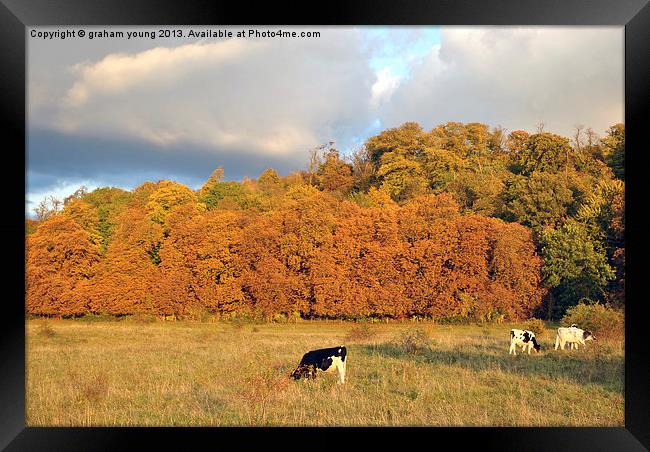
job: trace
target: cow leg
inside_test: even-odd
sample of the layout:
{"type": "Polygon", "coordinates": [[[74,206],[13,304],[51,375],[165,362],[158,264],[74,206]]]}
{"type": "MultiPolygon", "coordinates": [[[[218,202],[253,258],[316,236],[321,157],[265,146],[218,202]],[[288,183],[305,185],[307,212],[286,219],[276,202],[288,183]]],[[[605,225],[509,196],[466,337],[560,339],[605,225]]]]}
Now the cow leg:
{"type": "Polygon", "coordinates": [[[515,351],[514,349],[515,347],[514,342],[511,342],[510,348],[509,351],[509,355],[514,353],[515,355],[517,354],[513,352],[515,351]]]}
{"type": "Polygon", "coordinates": [[[336,366],[337,364],[337,370],[339,378],[339,384],[343,384],[345,383],[346,363],[344,362],[337,361],[336,366]]]}

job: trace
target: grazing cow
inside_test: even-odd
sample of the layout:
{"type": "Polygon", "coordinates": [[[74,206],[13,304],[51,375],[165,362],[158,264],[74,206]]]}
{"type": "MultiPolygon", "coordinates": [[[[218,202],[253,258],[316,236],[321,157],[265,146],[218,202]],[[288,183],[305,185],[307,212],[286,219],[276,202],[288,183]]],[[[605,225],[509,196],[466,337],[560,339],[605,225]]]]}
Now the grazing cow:
{"type": "Polygon", "coordinates": [[[307,352],[302,358],[297,368],[292,372],[291,376],[297,380],[301,378],[315,378],[318,370],[325,372],[332,372],[337,371],[339,379],[338,383],[343,384],[345,380],[347,348],[342,345],[338,347],[320,349],[307,352]]]}
{"type": "Polygon", "coordinates": [[[563,327],[558,328],[555,344],[555,351],[559,347],[564,351],[565,344],[569,343],[570,349],[578,349],[578,343],[585,345],[585,341],[591,340],[595,340],[593,334],[589,331],[578,328],[574,323],[569,328],[563,327]]]}
{"type": "Polygon", "coordinates": [[[510,347],[509,354],[513,354],[516,355],[516,350],[515,350],[517,346],[522,346],[522,353],[527,349],[529,355],[533,347],[537,353],[541,349],[541,345],[536,341],[535,335],[532,331],[516,329],[512,329],[510,332],[510,347]]]}

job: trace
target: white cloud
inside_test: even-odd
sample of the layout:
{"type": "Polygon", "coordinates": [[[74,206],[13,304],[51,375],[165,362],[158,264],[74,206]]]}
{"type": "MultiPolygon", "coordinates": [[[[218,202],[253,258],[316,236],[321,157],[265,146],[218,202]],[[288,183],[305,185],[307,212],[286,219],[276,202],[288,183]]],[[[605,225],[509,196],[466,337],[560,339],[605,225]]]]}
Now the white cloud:
{"type": "Polygon", "coordinates": [[[245,59],[268,48],[268,43],[262,41],[230,39],[213,43],[202,42],[174,47],[158,47],[135,54],[110,54],[95,63],[85,62],[74,65],[71,70],[78,78],[64,99],[64,104],[69,107],[80,107],[94,97],[119,95],[130,89],[152,84],[169,85],[196,71],[209,67],[218,68],[229,61],[245,59]]]}
{"type": "Polygon", "coordinates": [[[74,81],[56,101],[44,106],[41,96],[30,107],[36,122],[64,133],[105,138],[138,139],[165,148],[185,143],[221,152],[285,156],[305,154],[309,148],[334,138],[334,134],[352,135],[358,125],[367,123],[369,116],[368,104],[374,76],[363,53],[358,31],[347,29],[322,29],[321,39],[231,39],[212,42],[197,42],[174,47],[160,47],[133,53],[110,53],[100,59],[75,64],[69,69],[74,81]]]}
{"type": "Polygon", "coordinates": [[[398,87],[402,78],[392,74],[391,67],[386,67],[376,73],[377,80],[372,86],[370,103],[371,107],[376,108],[382,103],[387,102],[398,87]]]}
{"type": "Polygon", "coordinates": [[[440,50],[433,49],[423,64],[416,68],[408,81],[402,83],[382,112],[382,121],[388,126],[394,126],[409,120],[416,120],[426,128],[449,121],[476,121],[508,128],[533,130],[539,122],[544,121],[548,130],[567,135],[577,123],[590,126],[602,134],[608,126],[623,120],[623,28],[602,27],[576,28],[545,27],[541,28],[465,28],[451,27],[443,29],[440,50]]]}

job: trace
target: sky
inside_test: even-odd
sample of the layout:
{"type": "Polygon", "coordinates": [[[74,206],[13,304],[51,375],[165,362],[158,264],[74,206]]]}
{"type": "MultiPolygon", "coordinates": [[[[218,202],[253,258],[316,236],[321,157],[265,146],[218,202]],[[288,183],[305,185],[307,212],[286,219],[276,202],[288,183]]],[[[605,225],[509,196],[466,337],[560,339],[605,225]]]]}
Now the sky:
{"type": "Polygon", "coordinates": [[[28,113],[26,215],[33,216],[33,208],[49,195],[62,199],[83,185],[90,190],[107,185],[131,190],[146,181],[173,179],[197,190],[217,167],[223,166],[226,180],[254,178],[270,166],[283,175],[305,168],[310,148],[332,141],[344,156],[361,146],[369,136],[412,120],[427,130],[449,121],[474,122],[533,132],[542,121],[545,130],[569,137],[577,125],[590,127],[599,135],[624,118],[624,27],[258,27],[258,31],[320,32],[318,37],[248,37],[249,27],[166,27],[172,37],[158,37],[159,27],[84,27],[85,37],[78,37],[79,28],[39,27],[28,29],[27,98],[28,113]],[[189,36],[191,32],[221,31],[233,31],[233,38],[189,36]],[[90,31],[124,32],[124,37],[90,37],[90,31]],[[142,37],[128,37],[127,32],[148,32],[142,37]],[[60,37],[65,30],[75,31],[75,36],[60,37]],[[246,37],[235,36],[242,29],[246,37]]]}

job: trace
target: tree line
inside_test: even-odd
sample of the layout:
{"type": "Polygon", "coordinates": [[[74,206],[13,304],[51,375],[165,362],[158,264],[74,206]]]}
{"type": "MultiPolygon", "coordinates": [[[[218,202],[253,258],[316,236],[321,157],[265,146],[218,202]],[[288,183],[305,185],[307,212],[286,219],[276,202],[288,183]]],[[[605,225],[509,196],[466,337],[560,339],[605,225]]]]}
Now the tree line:
{"type": "Polygon", "coordinates": [[[28,314],[76,316],[88,313],[174,315],[184,319],[207,313],[218,316],[298,316],[305,318],[413,317],[424,316],[439,319],[514,320],[532,317],[557,317],[584,298],[623,308],[624,302],[624,125],[613,125],[602,138],[579,126],[571,139],[547,132],[506,131],[476,123],[446,123],[427,131],[413,122],[377,134],[349,156],[343,158],[331,143],[311,150],[308,167],[284,177],[267,168],[258,178],[225,182],[223,168],[218,168],[198,191],[169,180],[145,183],[131,191],[107,187],[88,192],[82,188],[62,202],[42,203],[26,226],[26,306],[28,314]]]}

